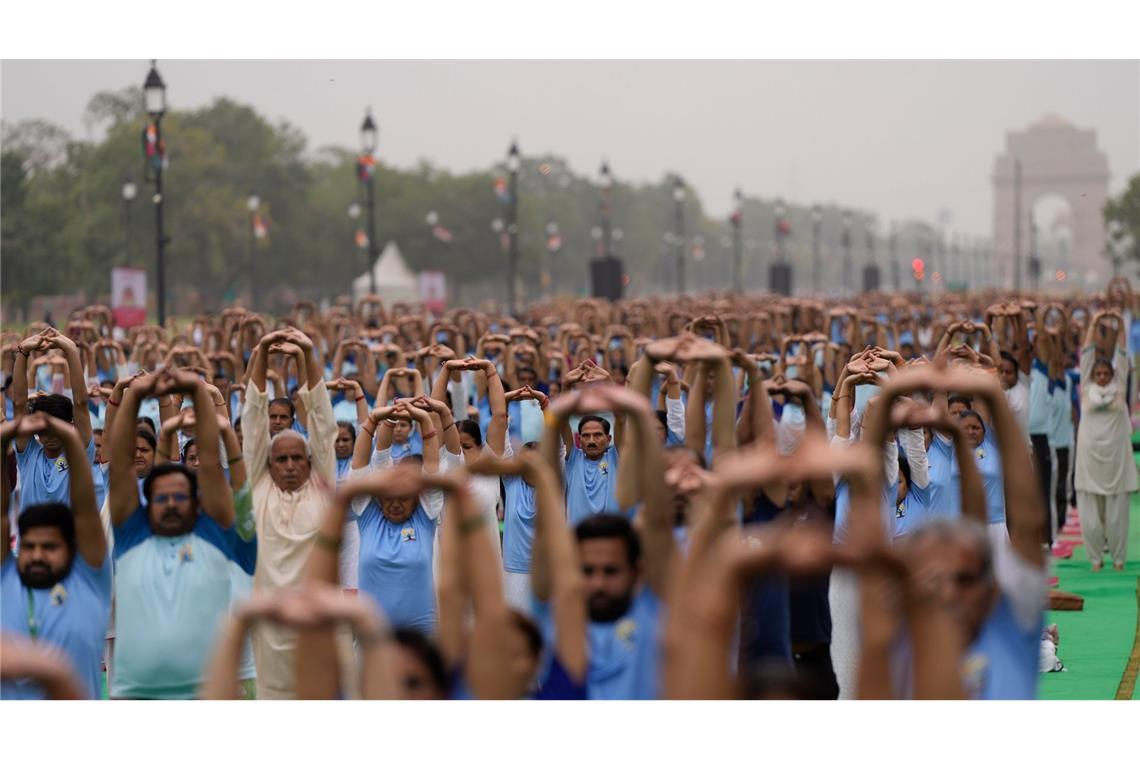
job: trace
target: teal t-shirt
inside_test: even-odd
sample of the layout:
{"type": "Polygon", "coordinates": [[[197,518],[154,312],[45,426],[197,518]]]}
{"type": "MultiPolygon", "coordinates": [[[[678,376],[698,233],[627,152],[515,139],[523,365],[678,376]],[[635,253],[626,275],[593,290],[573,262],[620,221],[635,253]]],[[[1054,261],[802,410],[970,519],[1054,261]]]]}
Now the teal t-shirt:
{"type": "Polygon", "coordinates": [[[159,699],[190,699],[196,697],[223,618],[230,609],[233,587],[230,563],[238,562],[236,528],[224,530],[202,511],[191,532],[175,537],[156,536],[150,529],[146,508],[141,506],[124,524],[114,528],[114,552],[116,585],[114,666],[110,693],[113,698],[159,699]]]}

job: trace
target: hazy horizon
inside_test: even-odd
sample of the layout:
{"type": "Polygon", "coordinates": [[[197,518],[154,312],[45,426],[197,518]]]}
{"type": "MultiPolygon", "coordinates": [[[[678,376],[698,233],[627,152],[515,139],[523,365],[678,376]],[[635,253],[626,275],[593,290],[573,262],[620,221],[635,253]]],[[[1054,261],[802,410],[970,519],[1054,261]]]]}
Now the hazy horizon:
{"type": "MultiPolygon", "coordinates": [[[[371,106],[380,127],[379,160],[407,169],[423,158],[453,172],[483,169],[500,159],[515,136],[524,155],[558,154],[577,172],[593,176],[604,157],[619,179],[650,183],[675,170],[696,190],[710,215],[727,215],[735,186],[748,195],[798,204],[832,203],[877,213],[881,222],[912,217],[935,222],[944,208],[950,215],[949,230],[988,237],[992,226],[991,169],[1009,131],[1022,129],[1050,113],[1097,133],[1099,148],[1108,156],[1113,194],[1140,170],[1140,61],[333,61],[159,60],[171,109],[197,108],[222,95],[250,105],[273,122],[287,121],[307,135],[310,151],[330,144],[355,149],[365,108],[371,106]]],[[[78,139],[97,139],[82,117],[93,94],[143,83],[149,61],[4,60],[0,72],[0,116],[9,123],[38,117],[59,124],[78,139]]]]}

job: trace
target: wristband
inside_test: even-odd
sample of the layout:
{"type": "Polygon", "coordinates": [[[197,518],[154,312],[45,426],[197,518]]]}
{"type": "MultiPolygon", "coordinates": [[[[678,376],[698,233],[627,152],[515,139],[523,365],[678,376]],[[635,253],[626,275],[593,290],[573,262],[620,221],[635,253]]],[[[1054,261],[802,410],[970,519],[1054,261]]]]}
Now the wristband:
{"type": "Polygon", "coordinates": [[[121,402],[116,401],[112,398],[108,398],[107,403],[112,406],[119,406],[121,402]]]}
{"type": "Polygon", "coordinates": [[[232,465],[242,460],[244,456],[240,455],[227,459],[227,464],[232,465]]]}
{"type": "Polygon", "coordinates": [[[456,426],[456,422],[454,420],[453,422],[443,428],[443,432],[445,432],[449,429],[456,426]]]}
{"type": "Polygon", "coordinates": [[[460,534],[464,536],[467,535],[476,530],[485,523],[485,517],[481,514],[480,514],[464,519],[460,524],[460,534]]]}
{"type": "Polygon", "coordinates": [[[369,429],[366,425],[362,425],[361,429],[369,436],[374,436],[375,432],[375,428],[369,429]]]}
{"type": "Polygon", "coordinates": [[[315,545],[333,552],[338,552],[342,542],[339,536],[334,539],[327,536],[322,533],[318,532],[315,537],[315,545]]]}
{"type": "Polygon", "coordinates": [[[422,434],[421,439],[423,441],[429,440],[437,434],[437,431],[433,429],[429,432],[425,434],[422,434]]]}

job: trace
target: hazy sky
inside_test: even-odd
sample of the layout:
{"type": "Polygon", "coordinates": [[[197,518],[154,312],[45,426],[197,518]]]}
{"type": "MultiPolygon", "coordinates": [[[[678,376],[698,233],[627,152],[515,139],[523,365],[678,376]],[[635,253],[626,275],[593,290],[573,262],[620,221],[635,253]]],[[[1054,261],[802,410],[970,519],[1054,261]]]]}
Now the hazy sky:
{"type": "MultiPolygon", "coordinates": [[[[380,159],[406,168],[422,157],[455,171],[485,167],[503,155],[513,135],[524,154],[551,152],[564,156],[576,171],[593,174],[605,156],[618,178],[654,182],[668,171],[677,170],[696,188],[709,213],[726,214],[737,183],[749,195],[770,198],[781,195],[793,203],[835,203],[875,211],[883,221],[911,216],[934,220],[942,207],[952,212],[951,229],[989,236],[992,223],[990,172],[1007,130],[1022,128],[1049,112],[1098,133],[1099,148],[1108,155],[1113,193],[1140,169],[1140,66],[1139,62],[681,61],[159,61],[172,108],[194,108],[221,94],[251,105],[274,121],[287,120],[308,134],[311,148],[332,144],[355,147],[365,107],[371,105],[381,129],[380,159]]],[[[148,67],[141,61],[3,61],[0,114],[7,121],[45,117],[81,137],[92,137],[83,123],[83,110],[92,93],[142,83],[148,67]]]]}

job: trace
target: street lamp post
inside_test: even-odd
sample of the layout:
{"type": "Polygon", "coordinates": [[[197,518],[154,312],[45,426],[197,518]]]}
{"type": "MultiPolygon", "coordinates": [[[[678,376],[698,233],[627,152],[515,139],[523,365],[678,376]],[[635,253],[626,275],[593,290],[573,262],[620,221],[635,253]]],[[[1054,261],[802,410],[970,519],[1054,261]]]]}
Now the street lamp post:
{"type": "Polygon", "coordinates": [[[686,194],[684,181],[678,176],[674,178],[672,193],[674,204],[674,244],[676,248],[675,260],[676,266],[676,292],[682,295],[685,291],[685,267],[684,254],[685,244],[684,221],[684,205],[686,194]]]}
{"type": "Polygon", "coordinates": [[[880,289],[880,270],[876,260],[875,239],[874,235],[875,227],[875,221],[869,219],[865,226],[866,242],[868,258],[864,271],[863,284],[863,292],[872,292],[880,289]]]}
{"type": "Polygon", "coordinates": [[[378,141],[378,130],[369,108],[360,129],[362,151],[358,166],[358,176],[365,188],[367,207],[370,290],[372,295],[378,294],[375,269],[378,254],[375,232],[375,207],[374,184],[375,159],[374,154],[378,141]]]}
{"type": "Polygon", "coordinates": [[[792,274],[790,265],[785,261],[785,241],[791,230],[786,203],[782,198],[777,200],[774,211],[775,215],[775,221],[776,261],[771,264],[769,271],[769,290],[786,296],[791,295],[792,287],[792,274]]]}
{"type": "Polygon", "coordinates": [[[553,297],[556,290],[558,254],[561,248],[561,240],[559,234],[559,228],[556,222],[551,221],[546,224],[545,230],[547,238],[547,248],[549,256],[548,261],[549,274],[547,276],[547,295],[553,297]]]}
{"type": "Polygon", "coordinates": [[[256,242],[256,215],[261,203],[258,194],[252,193],[247,197],[247,209],[249,213],[248,234],[248,264],[250,287],[250,301],[252,310],[256,312],[258,308],[258,297],[255,248],[256,242]]]}
{"type": "Polygon", "coordinates": [[[518,178],[521,162],[517,141],[512,141],[507,158],[507,169],[509,173],[509,199],[507,229],[509,239],[508,262],[508,300],[507,311],[512,317],[517,311],[516,288],[518,249],[518,178]]]}
{"type": "Polygon", "coordinates": [[[155,192],[152,198],[156,211],[156,301],[158,322],[161,327],[166,325],[164,247],[169,240],[164,233],[163,216],[164,202],[162,181],[165,155],[165,149],[161,132],[161,122],[166,110],[166,91],[165,84],[157,71],[155,59],[153,60],[144,84],[144,100],[145,110],[151,121],[144,133],[144,149],[149,160],[149,167],[153,172],[155,192]]]}
{"type": "Polygon", "coordinates": [[[897,293],[901,290],[900,271],[900,266],[898,256],[897,223],[892,221],[890,226],[889,249],[889,253],[891,261],[892,285],[893,291],[897,293]]]}
{"type": "Polygon", "coordinates": [[[820,287],[821,251],[820,249],[823,212],[822,208],[818,205],[814,205],[811,210],[812,232],[812,288],[813,294],[818,294],[820,287]]]}
{"type": "Polygon", "coordinates": [[[124,250],[126,262],[130,264],[133,258],[131,228],[131,209],[132,203],[137,194],[137,187],[135,183],[128,179],[122,184],[121,195],[123,200],[124,216],[124,240],[125,246],[124,250]]]}
{"type": "Polygon", "coordinates": [[[600,211],[602,231],[601,254],[604,258],[612,256],[612,243],[613,239],[612,230],[612,201],[613,179],[607,162],[603,161],[600,170],[601,202],[600,211]]]}
{"type": "Polygon", "coordinates": [[[738,187],[734,193],[734,209],[730,219],[733,231],[732,241],[733,255],[733,288],[737,294],[742,293],[744,289],[743,278],[743,252],[742,229],[744,196],[738,187]]]}
{"type": "Polygon", "coordinates": [[[843,269],[843,285],[845,293],[850,294],[853,290],[853,267],[851,255],[851,228],[853,224],[853,216],[850,211],[844,211],[842,219],[842,244],[844,252],[843,269]]]}

